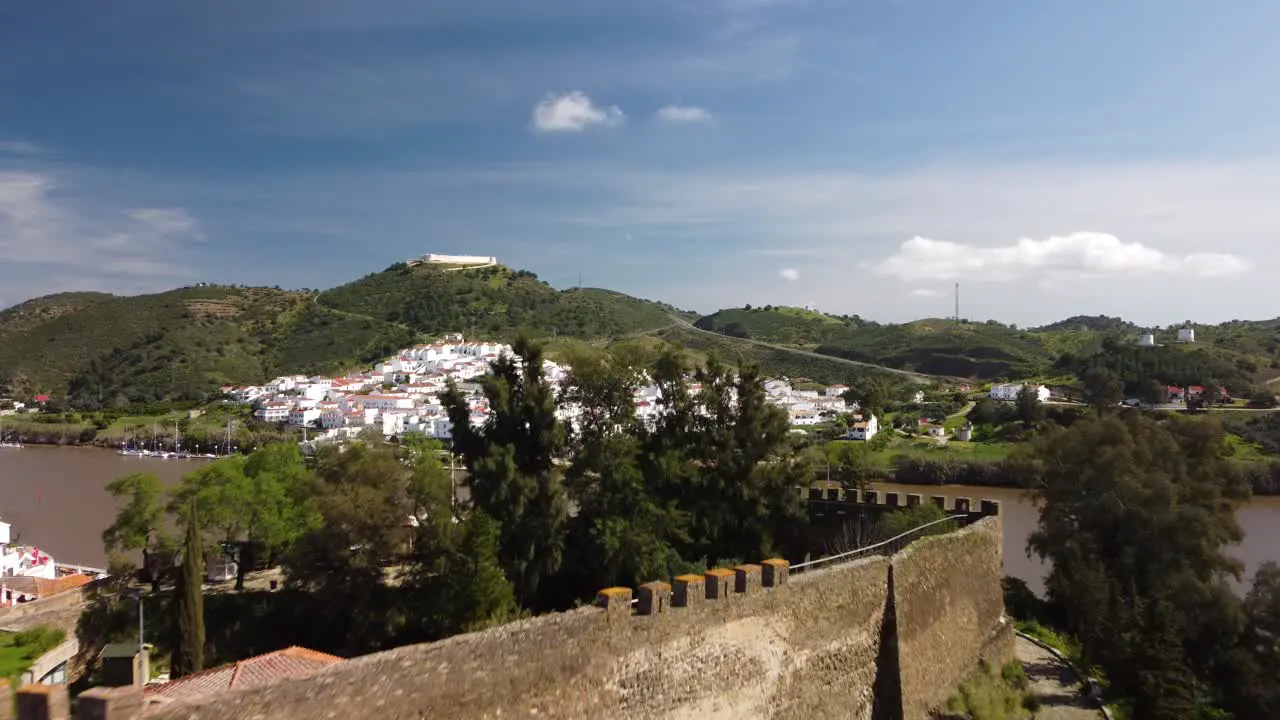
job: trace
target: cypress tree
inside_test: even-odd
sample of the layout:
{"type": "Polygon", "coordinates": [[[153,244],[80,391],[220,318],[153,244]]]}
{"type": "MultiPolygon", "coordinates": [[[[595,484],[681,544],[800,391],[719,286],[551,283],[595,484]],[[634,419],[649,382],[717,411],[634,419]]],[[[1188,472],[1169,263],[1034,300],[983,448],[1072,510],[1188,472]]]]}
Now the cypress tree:
{"type": "Polygon", "coordinates": [[[177,634],[171,665],[171,676],[175,678],[201,671],[203,667],[203,651],[205,640],[205,633],[203,613],[203,546],[200,535],[196,503],[192,500],[187,517],[187,529],[180,578],[175,587],[177,634]]]}

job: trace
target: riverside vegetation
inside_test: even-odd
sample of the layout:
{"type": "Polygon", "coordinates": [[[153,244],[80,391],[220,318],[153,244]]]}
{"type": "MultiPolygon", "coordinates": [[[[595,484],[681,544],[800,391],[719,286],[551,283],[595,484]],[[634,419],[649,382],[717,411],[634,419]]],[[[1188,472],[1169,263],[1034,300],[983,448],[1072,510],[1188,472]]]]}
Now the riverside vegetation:
{"type": "MultiPolygon", "coordinates": [[[[589,599],[599,587],[642,583],[713,565],[794,553],[813,532],[795,488],[828,472],[810,450],[792,443],[784,414],[766,403],[759,372],[749,366],[736,373],[714,360],[695,368],[683,352],[666,347],[650,366],[605,350],[578,360],[562,390],[581,402],[585,411],[577,431],[559,424],[537,344],[521,340],[482,383],[493,410],[487,425],[458,433],[451,448],[469,467],[470,502],[457,502],[438,444],[416,436],[389,443],[372,436],[341,451],[329,448],[308,461],[293,445],[269,445],[245,457],[220,459],[190,474],[171,494],[148,476],[123,477],[112,486],[121,511],[104,538],[112,552],[147,549],[149,578],[158,590],[174,581],[174,570],[172,529],[182,529],[189,548],[236,553],[245,568],[280,565],[284,589],[217,592],[204,596],[205,666],[297,644],[348,656],[489,626],[526,613],[566,608],[589,599]],[[663,387],[664,406],[653,427],[635,421],[631,392],[643,370],[663,387]]],[[[1010,612],[1078,639],[1078,662],[1104,678],[1108,699],[1140,718],[1269,718],[1280,713],[1274,679],[1280,671],[1280,569],[1266,564],[1243,601],[1232,595],[1226,581],[1240,570],[1222,551],[1241,535],[1232,511],[1250,492],[1220,425],[1205,417],[1151,416],[1100,406],[1068,426],[1047,425],[1009,459],[1037,490],[1041,518],[1030,549],[1054,562],[1047,598],[1039,601],[1011,580],[1006,597],[1010,612]]],[[[991,707],[1016,717],[1022,708],[1015,676],[992,672],[957,689],[951,712],[972,718],[991,707]]],[[[108,586],[81,619],[80,637],[89,644],[130,636],[134,611],[108,586]]],[[[156,643],[165,655],[200,640],[188,621],[156,643]]],[[[175,618],[174,602],[160,592],[148,597],[148,618],[175,618]]],[[[932,519],[905,515],[885,518],[872,538],[932,519]]],[[[444,400],[456,420],[465,420],[467,403],[454,391],[444,400]]],[[[861,482],[852,459],[842,469],[842,482],[861,482]]]]}

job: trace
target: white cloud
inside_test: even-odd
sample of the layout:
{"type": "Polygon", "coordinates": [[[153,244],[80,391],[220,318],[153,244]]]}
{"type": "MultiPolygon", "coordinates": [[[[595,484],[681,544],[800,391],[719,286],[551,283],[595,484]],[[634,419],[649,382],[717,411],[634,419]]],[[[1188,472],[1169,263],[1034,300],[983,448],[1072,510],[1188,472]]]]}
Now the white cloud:
{"type": "Polygon", "coordinates": [[[706,122],[712,119],[712,114],[704,108],[693,106],[677,106],[673,105],[660,108],[656,113],[656,117],[663,122],[678,124],[686,124],[706,122]]]}
{"type": "Polygon", "coordinates": [[[779,276],[783,279],[789,281],[798,281],[800,278],[800,274],[798,270],[794,268],[784,268],[779,272],[779,276]]]}
{"type": "Polygon", "coordinates": [[[0,141],[0,155],[6,154],[15,155],[40,155],[47,152],[46,148],[36,143],[23,140],[9,140],[5,141],[0,141]]]}
{"type": "Polygon", "coordinates": [[[903,243],[897,253],[876,264],[876,272],[906,281],[962,279],[976,281],[1007,281],[1028,278],[1044,279],[1067,276],[1086,277],[1128,277],[1153,274],[1181,274],[1199,277],[1222,277],[1238,274],[1247,270],[1246,262],[1234,255],[1223,253],[1194,253],[1178,256],[1135,242],[1126,242],[1111,234],[1094,232],[1078,232],[1062,236],[1051,236],[1042,240],[1023,238],[1010,245],[997,247],[982,247],[917,236],[903,243]]]}
{"type": "Polygon", "coordinates": [[[50,173],[17,171],[0,173],[0,284],[17,289],[13,296],[39,294],[67,288],[71,281],[101,289],[159,289],[189,276],[190,269],[183,259],[187,245],[202,239],[198,222],[181,208],[114,209],[97,206],[76,195],[68,185],[50,173]]]}
{"type": "Polygon", "coordinates": [[[591,127],[612,127],[622,124],[624,116],[620,108],[616,106],[601,107],[594,104],[590,97],[581,91],[574,91],[562,95],[548,94],[534,108],[532,114],[532,123],[535,130],[546,133],[555,132],[580,132],[591,127]]]}
{"type": "Polygon", "coordinates": [[[921,298],[936,298],[941,296],[941,292],[935,289],[927,288],[915,288],[910,291],[910,296],[921,298]]]}

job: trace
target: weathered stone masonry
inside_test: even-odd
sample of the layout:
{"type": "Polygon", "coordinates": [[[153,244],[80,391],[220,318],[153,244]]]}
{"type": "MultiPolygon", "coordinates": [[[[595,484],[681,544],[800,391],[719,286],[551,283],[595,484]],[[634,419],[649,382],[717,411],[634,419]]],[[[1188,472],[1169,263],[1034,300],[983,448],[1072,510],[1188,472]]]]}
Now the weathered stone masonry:
{"type": "MultiPolygon", "coordinates": [[[[597,606],[512,623],[486,631],[353,659],[301,680],[219,696],[200,703],[156,707],[147,717],[192,720],[367,718],[587,718],[628,716],[690,718],[894,718],[923,720],[984,657],[996,665],[1012,658],[1012,630],[1004,620],[1000,581],[1000,520],[992,516],[954,533],[920,540],[891,558],[877,557],[794,575],[781,560],[677,579],[674,587],[652,582],[639,589],[634,607],[631,588],[603,590],[597,606]]],[[[94,718],[137,718],[136,703],[120,694],[92,699],[94,718]]]]}

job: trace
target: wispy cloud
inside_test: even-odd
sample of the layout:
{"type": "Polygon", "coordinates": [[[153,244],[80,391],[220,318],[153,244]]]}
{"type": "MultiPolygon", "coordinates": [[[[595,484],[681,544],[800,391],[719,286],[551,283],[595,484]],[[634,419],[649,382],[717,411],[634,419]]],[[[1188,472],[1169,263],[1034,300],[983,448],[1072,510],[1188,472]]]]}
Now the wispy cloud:
{"type": "Polygon", "coordinates": [[[793,282],[800,280],[800,273],[798,269],[794,268],[784,268],[780,270],[779,275],[782,279],[793,282]]]}
{"type": "Polygon", "coordinates": [[[198,222],[182,208],[107,208],[76,194],[68,184],[51,174],[42,172],[0,172],[0,269],[0,282],[26,295],[55,291],[60,289],[58,278],[76,278],[79,284],[95,288],[127,290],[158,289],[190,276],[191,269],[183,259],[188,246],[202,238],[198,222]]]}
{"type": "Polygon", "coordinates": [[[706,109],[695,106],[677,106],[673,105],[660,108],[655,114],[658,119],[664,122],[674,124],[689,124],[706,122],[712,120],[712,114],[706,109]]]}
{"type": "Polygon", "coordinates": [[[613,127],[623,124],[624,114],[616,105],[606,106],[598,106],[582,91],[573,91],[565,94],[548,94],[534,108],[532,114],[532,126],[536,131],[544,133],[569,132],[580,132],[593,127],[613,127]]]}
{"type": "Polygon", "coordinates": [[[1226,277],[1244,272],[1249,268],[1240,257],[1223,253],[1195,253],[1177,256],[1134,242],[1125,242],[1110,233],[1078,232],[1067,235],[1038,239],[1023,238],[1008,246],[986,247],[967,245],[917,236],[904,242],[897,252],[876,264],[876,272],[906,281],[933,280],[1009,281],[1031,278],[1040,279],[1078,277],[1119,277],[1155,274],[1177,274],[1198,277],[1226,277]]]}
{"type": "Polygon", "coordinates": [[[820,251],[810,248],[761,247],[756,248],[748,248],[745,252],[749,255],[768,257],[810,257],[818,255],[820,251]]]}
{"type": "Polygon", "coordinates": [[[935,289],[927,288],[914,288],[909,293],[912,297],[923,298],[936,298],[941,296],[941,292],[935,289]]]}
{"type": "Polygon", "coordinates": [[[48,152],[47,148],[36,143],[25,140],[0,140],[0,155],[15,155],[20,156],[41,155],[48,152]]]}

